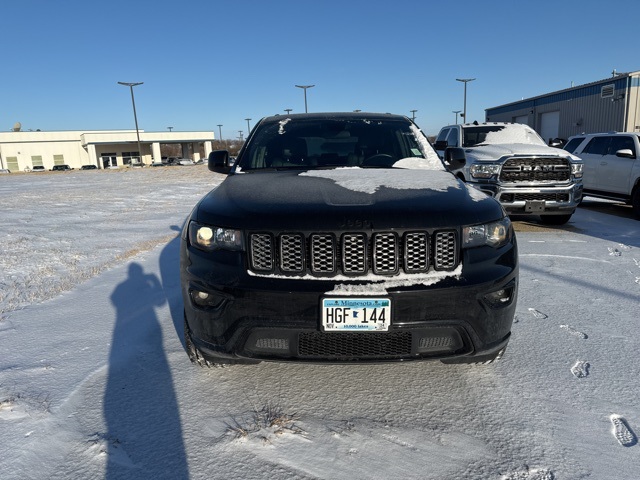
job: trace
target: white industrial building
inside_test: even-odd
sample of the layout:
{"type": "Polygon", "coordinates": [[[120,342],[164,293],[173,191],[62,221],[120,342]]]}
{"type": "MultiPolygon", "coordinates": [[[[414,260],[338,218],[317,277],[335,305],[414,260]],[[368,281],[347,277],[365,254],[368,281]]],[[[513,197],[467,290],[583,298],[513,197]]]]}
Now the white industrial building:
{"type": "Polygon", "coordinates": [[[205,159],[212,150],[214,131],[192,132],[147,132],[139,130],[139,142],[136,130],[111,130],[107,131],[20,131],[0,132],[0,169],[7,169],[13,172],[32,170],[34,166],[42,166],[48,171],[55,165],[65,164],[77,169],[84,165],[94,165],[100,169],[104,168],[125,166],[141,162],[146,165],[161,161],[161,144],[180,144],[182,156],[196,161],[200,159],[200,152],[204,151],[205,159]]]}

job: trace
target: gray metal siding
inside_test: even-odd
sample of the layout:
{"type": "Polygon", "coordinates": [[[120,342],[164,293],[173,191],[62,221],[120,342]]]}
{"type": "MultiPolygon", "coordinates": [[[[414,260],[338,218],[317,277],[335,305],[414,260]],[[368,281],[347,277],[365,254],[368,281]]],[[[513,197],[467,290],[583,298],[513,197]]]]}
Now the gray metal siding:
{"type": "Polygon", "coordinates": [[[640,131],[640,96],[638,92],[640,81],[639,75],[622,75],[619,77],[607,79],[592,84],[574,88],[493,108],[486,109],[486,121],[496,121],[513,122],[515,118],[524,115],[528,115],[528,125],[540,132],[540,115],[559,110],[560,116],[559,137],[566,139],[575,134],[614,131],[640,131]],[[610,98],[601,98],[602,86],[614,84],[614,95],[610,98]]]}

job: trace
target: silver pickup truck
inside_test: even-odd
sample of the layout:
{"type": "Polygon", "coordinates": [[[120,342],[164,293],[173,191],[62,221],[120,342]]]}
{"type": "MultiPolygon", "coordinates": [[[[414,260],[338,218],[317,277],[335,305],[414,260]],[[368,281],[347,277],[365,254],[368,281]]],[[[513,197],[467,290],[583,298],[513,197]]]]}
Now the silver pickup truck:
{"type": "Polygon", "coordinates": [[[465,167],[452,172],[459,178],[498,200],[509,214],[540,216],[542,223],[557,225],[566,224],[582,199],[582,184],[583,164],[581,159],[564,150],[548,146],[532,128],[522,124],[498,123],[449,125],[441,129],[434,146],[439,155],[444,159],[444,151],[451,147],[463,147],[466,157],[465,167]]]}

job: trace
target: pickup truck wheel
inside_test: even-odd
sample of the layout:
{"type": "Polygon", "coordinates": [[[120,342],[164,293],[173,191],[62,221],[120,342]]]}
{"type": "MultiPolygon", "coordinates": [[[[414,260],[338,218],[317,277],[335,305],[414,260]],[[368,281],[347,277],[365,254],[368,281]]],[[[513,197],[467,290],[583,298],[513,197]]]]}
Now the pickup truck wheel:
{"type": "Polygon", "coordinates": [[[563,225],[568,222],[572,215],[568,214],[569,215],[542,215],[540,216],[542,224],[553,225],[563,225]]]}
{"type": "Polygon", "coordinates": [[[635,189],[632,195],[631,202],[634,214],[636,218],[640,219],[640,185],[635,187],[635,189]]]}

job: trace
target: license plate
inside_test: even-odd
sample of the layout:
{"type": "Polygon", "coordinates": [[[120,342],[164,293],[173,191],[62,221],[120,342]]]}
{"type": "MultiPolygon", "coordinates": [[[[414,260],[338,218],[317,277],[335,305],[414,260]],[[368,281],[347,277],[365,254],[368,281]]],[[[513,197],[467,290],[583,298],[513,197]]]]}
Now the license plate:
{"type": "Polygon", "coordinates": [[[322,311],[321,313],[323,330],[328,332],[351,331],[387,331],[391,320],[391,300],[386,298],[322,298],[322,311]]]}
{"type": "Polygon", "coordinates": [[[544,200],[534,200],[530,201],[526,201],[525,204],[525,212],[531,213],[538,212],[543,212],[545,211],[546,203],[544,200]]]}

